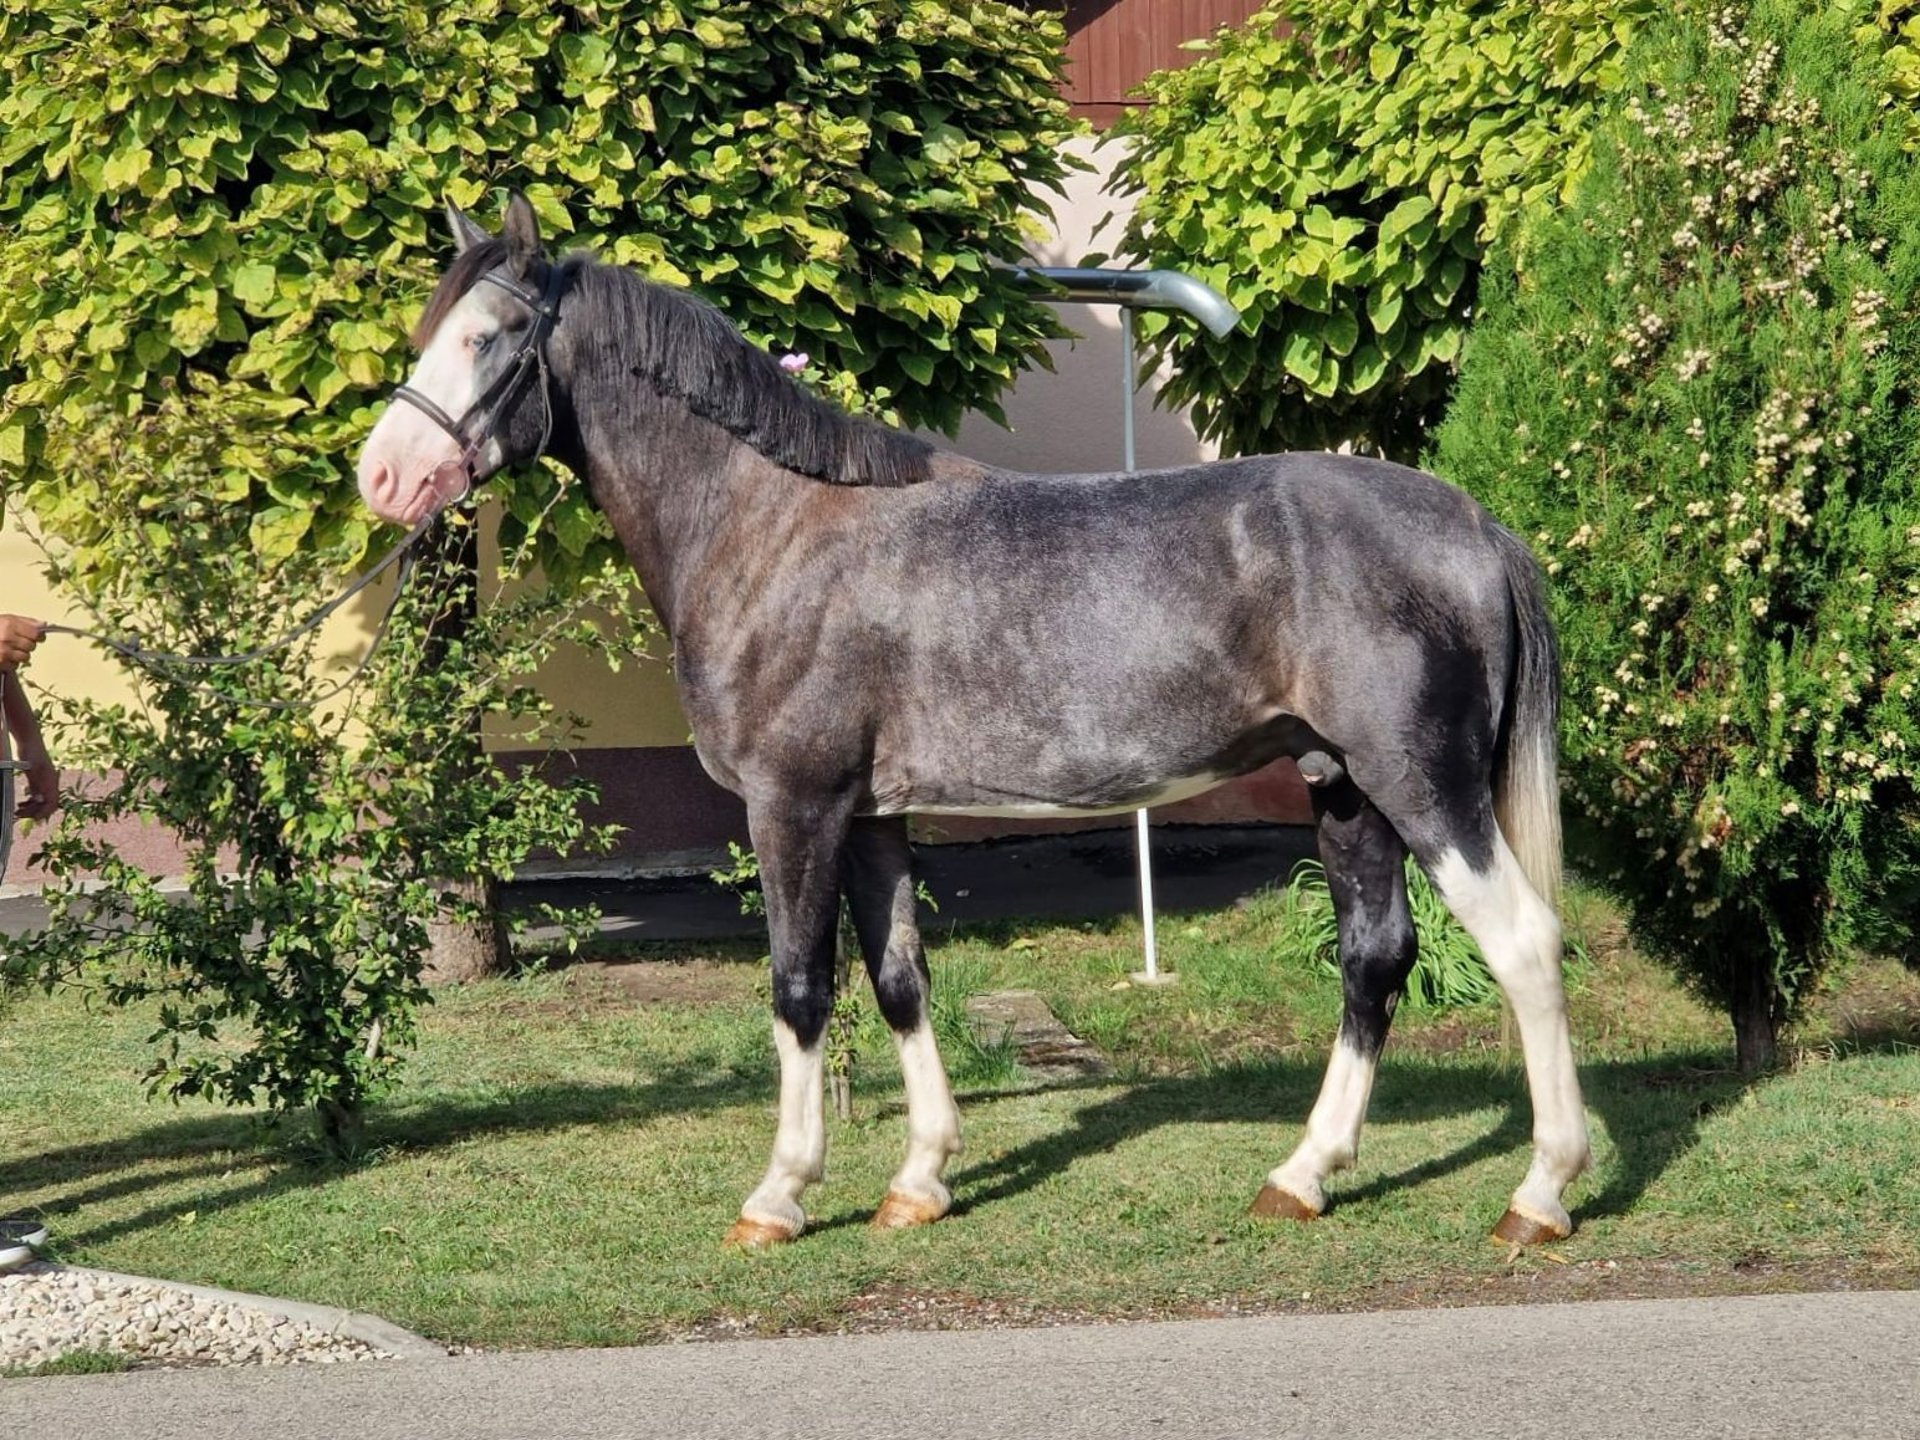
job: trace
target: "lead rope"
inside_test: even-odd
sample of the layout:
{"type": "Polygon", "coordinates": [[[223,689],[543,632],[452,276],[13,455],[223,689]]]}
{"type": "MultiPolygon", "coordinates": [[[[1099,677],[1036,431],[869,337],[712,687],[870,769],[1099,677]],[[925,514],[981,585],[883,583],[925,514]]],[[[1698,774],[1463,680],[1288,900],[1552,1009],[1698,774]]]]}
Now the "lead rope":
{"type": "Polygon", "coordinates": [[[43,626],[43,633],[70,635],[88,640],[157,675],[231,703],[275,711],[306,709],[321,704],[348,689],[364,672],[383,641],[413,568],[414,549],[439,516],[437,511],[421,518],[374,566],[355,580],[346,590],[301,622],[267,643],[243,652],[212,655],[195,655],[149,650],[135,638],[114,636],[81,627],[52,623],[43,626]],[[204,681],[191,680],[169,672],[169,667],[208,668],[247,665],[284,650],[319,628],[328,619],[396,564],[401,567],[392,597],[385,606],[366,651],[346,675],[316,695],[291,701],[233,695],[204,681]]]}

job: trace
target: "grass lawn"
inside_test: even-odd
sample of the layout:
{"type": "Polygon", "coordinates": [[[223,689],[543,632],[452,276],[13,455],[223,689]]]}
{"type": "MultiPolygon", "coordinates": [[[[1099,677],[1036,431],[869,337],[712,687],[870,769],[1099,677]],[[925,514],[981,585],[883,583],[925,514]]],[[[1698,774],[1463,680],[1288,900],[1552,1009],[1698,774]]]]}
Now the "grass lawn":
{"type": "Polygon", "coordinates": [[[147,1027],[139,1015],[98,1013],[71,996],[20,1000],[0,1035],[0,1212],[43,1215],[65,1261],[371,1310],[434,1337],[489,1346],[608,1344],[713,1334],[1709,1291],[1920,1284],[1920,980],[1878,963],[1857,965],[1796,1032],[1794,1068],[1749,1087],[1730,1071],[1729,1030],[1625,946],[1604,907],[1581,898],[1572,921],[1587,956],[1573,971],[1576,1037],[1596,1143],[1596,1168],[1570,1194],[1579,1229],[1565,1244],[1514,1256],[1485,1235],[1528,1163],[1525,1083],[1494,1008],[1440,1015],[1404,1008],[1379,1079],[1359,1167],[1334,1181],[1330,1214],[1310,1227],[1253,1222],[1243,1214],[1263,1177],[1298,1138],[1338,1017],[1338,982],[1306,961],[1269,958],[1275,901],[1162,923],[1162,959],[1182,983],[1162,991],[1116,987],[1139,962],[1132,925],[1006,927],[938,937],[932,964],[947,993],[1028,985],[1116,1062],[1114,1080],[1040,1089],[990,1051],[955,1057],[968,1150],[951,1168],[957,1214],[922,1232],[874,1234],[865,1226],[905,1143],[896,1076],[879,1026],[864,1031],[853,1121],[832,1124],[828,1180],[809,1197],[814,1228],[801,1242],[767,1254],[728,1253],[717,1242],[764,1165],[773,1127],[774,1072],[761,966],[753,947],[682,948],[644,963],[574,968],[448,992],[430,1014],[404,1089],[371,1115],[372,1157],[353,1167],[319,1159],[298,1127],[266,1133],[244,1115],[147,1101],[135,1079],[147,1027]]]}

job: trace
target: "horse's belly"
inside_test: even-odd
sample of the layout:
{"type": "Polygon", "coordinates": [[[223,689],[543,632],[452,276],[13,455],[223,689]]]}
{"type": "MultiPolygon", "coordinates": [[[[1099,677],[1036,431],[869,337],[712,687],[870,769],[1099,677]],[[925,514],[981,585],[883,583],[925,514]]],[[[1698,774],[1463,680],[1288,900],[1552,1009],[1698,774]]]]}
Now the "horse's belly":
{"type": "Polygon", "coordinates": [[[920,801],[908,795],[892,802],[882,801],[873,814],[921,814],[1032,819],[1039,818],[1065,818],[1110,815],[1175,803],[1215,788],[1229,776],[1207,773],[1168,781],[1159,786],[1114,801],[1094,803],[1076,803],[1024,797],[984,798],[978,802],[920,801]]]}

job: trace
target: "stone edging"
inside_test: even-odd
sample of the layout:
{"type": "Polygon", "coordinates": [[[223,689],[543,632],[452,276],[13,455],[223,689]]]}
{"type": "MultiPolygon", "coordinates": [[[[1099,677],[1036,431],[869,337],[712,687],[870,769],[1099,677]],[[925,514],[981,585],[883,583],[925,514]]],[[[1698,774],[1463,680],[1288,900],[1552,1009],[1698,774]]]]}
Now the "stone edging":
{"type": "Polygon", "coordinates": [[[112,1284],[139,1284],[180,1292],[222,1303],[254,1309],[274,1316],[308,1324],[323,1332],[355,1339],[398,1358],[412,1360],[447,1359],[447,1348],[372,1314],[180,1282],[82,1267],[54,1264],[51,1269],[112,1284]]]}

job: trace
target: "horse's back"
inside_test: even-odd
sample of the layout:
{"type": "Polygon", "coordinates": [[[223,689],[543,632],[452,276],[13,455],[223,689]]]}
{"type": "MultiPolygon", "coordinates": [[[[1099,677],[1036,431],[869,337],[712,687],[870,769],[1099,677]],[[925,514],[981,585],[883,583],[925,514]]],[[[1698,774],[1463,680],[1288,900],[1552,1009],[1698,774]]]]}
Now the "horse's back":
{"type": "Polygon", "coordinates": [[[1375,747],[1381,714],[1412,726],[1433,690],[1474,671],[1483,693],[1508,638],[1505,592],[1486,514],[1469,498],[1432,477],[1383,462],[1333,454],[1246,458],[1134,475],[1035,476],[994,473],[946,494],[921,496],[912,523],[854,562],[845,641],[813,648],[842,657],[833,694],[870,697],[883,792],[895,808],[1007,807],[1011,801],[1094,807],[1120,803],[1165,783],[1237,774],[1308,742],[1375,747]]]}
{"type": "Polygon", "coordinates": [[[1321,452],[1233,458],[1156,471],[1052,475],[998,472],[924,496],[895,542],[898,564],[912,568],[918,585],[938,585],[943,575],[964,576],[968,587],[1000,608],[1030,616],[1077,610],[1117,585],[1177,605],[1242,605],[1289,614],[1329,604],[1358,611],[1398,611],[1409,590],[1434,603],[1445,594],[1465,605],[1496,598],[1501,571],[1492,518],[1467,494],[1424,472],[1373,458],[1321,452]]]}

